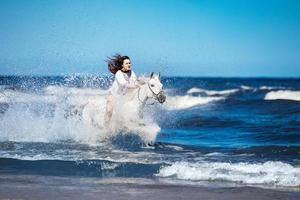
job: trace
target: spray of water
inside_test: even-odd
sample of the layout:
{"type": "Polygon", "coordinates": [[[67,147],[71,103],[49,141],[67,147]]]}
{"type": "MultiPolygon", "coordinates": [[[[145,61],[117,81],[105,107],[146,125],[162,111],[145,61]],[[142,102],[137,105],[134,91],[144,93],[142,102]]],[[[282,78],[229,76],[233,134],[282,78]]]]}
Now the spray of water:
{"type": "Polygon", "coordinates": [[[106,104],[107,88],[101,89],[98,87],[90,87],[99,84],[103,85],[103,80],[88,77],[78,78],[78,76],[64,78],[66,85],[53,85],[47,86],[38,91],[34,91],[3,89],[2,93],[4,94],[1,103],[8,105],[5,111],[0,116],[0,141],[44,142],[71,141],[90,144],[94,144],[108,139],[119,134],[137,134],[145,143],[155,140],[156,136],[160,129],[158,125],[152,120],[151,113],[145,116],[142,122],[137,118],[136,106],[131,104],[117,104],[114,110],[114,116],[109,127],[104,126],[104,116],[106,104]]]}

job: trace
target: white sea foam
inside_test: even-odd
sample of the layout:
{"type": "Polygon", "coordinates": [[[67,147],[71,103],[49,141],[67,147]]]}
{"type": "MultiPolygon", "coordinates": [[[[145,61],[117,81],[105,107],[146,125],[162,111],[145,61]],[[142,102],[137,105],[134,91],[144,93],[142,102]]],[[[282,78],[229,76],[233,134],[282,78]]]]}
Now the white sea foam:
{"type": "Polygon", "coordinates": [[[108,94],[108,90],[95,89],[89,88],[71,88],[59,86],[49,86],[44,89],[44,90],[46,94],[53,95],[65,95],[65,93],[68,93],[70,95],[84,95],[93,96],[102,95],[106,95],[108,94]]]}
{"type": "Polygon", "coordinates": [[[300,168],[294,167],[288,163],[278,162],[269,161],[264,163],[251,164],[247,163],[233,163],[211,162],[201,162],[197,163],[179,162],[174,163],[173,165],[161,168],[157,176],[164,177],[173,177],[177,179],[185,180],[202,181],[220,181],[239,182],[239,183],[255,185],[256,184],[268,185],[285,186],[300,186],[300,168]]]}
{"type": "Polygon", "coordinates": [[[0,103],[30,103],[37,102],[50,103],[54,103],[56,102],[58,97],[79,96],[85,98],[83,97],[92,96],[99,96],[107,95],[109,91],[105,90],[98,89],[84,88],[71,88],[59,86],[48,86],[48,87],[44,89],[44,93],[33,93],[16,90],[7,89],[0,91],[0,103]]]}
{"type": "Polygon", "coordinates": [[[222,91],[211,90],[207,90],[199,88],[192,88],[188,90],[187,93],[187,94],[198,93],[202,93],[202,92],[208,95],[228,95],[238,92],[238,89],[220,90],[222,91]]]}
{"type": "Polygon", "coordinates": [[[239,87],[243,90],[253,90],[255,88],[248,86],[242,85],[239,87]]]}
{"type": "Polygon", "coordinates": [[[262,86],[258,88],[261,90],[274,90],[285,89],[282,87],[268,86],[267,86],[262,86]]]}
{"type": "Polygon", "coordinates": [[[67,153],[65,150],[57,149],[50,152],[47,151],[41,152],[43,150],[24,150],[24,149],[17,151],[0,151],[0,158],[10,158],[15,159],[32,161],[45,160],[75,161],[78,162],[89,160],[95,160],[107,161],[117,163],[129,163],[152,164],[156,164],[167,163],[167,161],[162,159],[165,155],[157,153],[147,152],[136,152],[119,150],[108,148],[104,150],[102,145],[101,147],[98,147],[98,151],[84,150],[85,151],[79,150],[75,150],[69,149],[67,153]],[[102,149],[101,153],[98,153],[99,149],[102,149]]]}
{"type": "Polygon", "coordinates": [[[7,96],[8,95],[3,94],[5,93],[0,91],[0,103],[7,103],[9,100],[7,96]]]}
{"type": "Polygon", "coordinates": [[[213,156],[211,157],[220,156],[229,156],[223,153],[217,152],[211,152],[213,153],[209,153],[204,156],[213,156]]]}
{"type": "Polygon", "coordinates": [[[198,97],[186,95],[184,96],[167,96],[167,101],[166,99],[165,105],[166,109],[170,110],[174,110],[187,109],[198,105],[202,105],[221,100],[226,99],[223,97],[198,97]]]}
{"type": "Polygon", "coordinates": [[[192,88],[188,90],[187,93],[188,94],[196,93],[200,93],[206,91],[204,89],[196,88],[192,88]]]}
{"type": "Polygon", "coordinates": [[[245,91],[246,90],[251,90],[255,91],[260,90],[277,90],[284,89],[284,87],[274,86],[267,86],[253,87],[242,85],[241,84],[240,88],[245,91]]]}
{"type": "Polygon", "coordinates": [[[51,142],[62,140],[72,140],[83,143],[94,144],[99,141],[104,140],[121,132],[125,134],[130,133],[137,134],[146,142],[155,140],[156,136],[160,129],[158,125],[153,121],[150,113],[144,117],[143,126],[139,125],[136,112],[133,112],[132,106],[137,106],[128,104],[124,107],[119,105],[114,111],[114,116],[125,116],[122,118],[112,119],[111,128],[104,127],[104,116],[106,104],[106,97],[107,91],[87,88],[71,88],[55,86],[49,86],[44,90],[45,94],[40,94],[10,90],[5,90],[4,95],[0,97],[1,102],[9,103],[8,109],[1,115],[0,126],[0,141],[6,141],[51,142]],[[47,103],[42,106],[38,103],[41,103],[47,103]]]}
{"type": "Polygon", "coordinates": [[[287,100],[300,101],[300,91],[281,90],[277,91],[272,91],[266,94],[265,98],[263,99],[268,100],[279,100],[277,99],[287,100]]]}
{"type": "Polygon", "coordinates": [[[0,94],[0,103],[24,103],[37,102],[41,102],[48,103],[55,102],[55,98],[53,96],[38,94],[24,92],[11,90],[6,90],[1,93],[0,94]]]}

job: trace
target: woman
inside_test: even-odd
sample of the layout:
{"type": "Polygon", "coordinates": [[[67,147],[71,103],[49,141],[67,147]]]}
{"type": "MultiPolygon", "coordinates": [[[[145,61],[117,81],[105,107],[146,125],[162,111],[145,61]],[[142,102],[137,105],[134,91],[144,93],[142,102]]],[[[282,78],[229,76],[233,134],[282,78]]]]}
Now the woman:
{"type": "Polygon", "coordinates": [[[107,60],[108,65],[108,69],[114,74],[115,74],[115,79],[109,91],[109,95],[107,99],[105,118],[104,118],[106,126],[110,121],[112,116],[113,110],[113,105],[116,98],[116,97],[124,95],[129,88],[134,88],[138,87],[137,80],[135,73],[131,70],[131,62],[129,57],[127,56],[122,56],[118,54],[115,55],[107,60]]]}

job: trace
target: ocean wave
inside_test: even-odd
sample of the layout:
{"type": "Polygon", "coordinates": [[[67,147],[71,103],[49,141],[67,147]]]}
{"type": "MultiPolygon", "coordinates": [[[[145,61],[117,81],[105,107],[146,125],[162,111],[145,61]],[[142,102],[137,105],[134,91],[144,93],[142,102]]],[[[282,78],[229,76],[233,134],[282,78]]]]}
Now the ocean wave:
{"type": "Polygon", "coordinates": [[[186,95],[184,96],[167,96],[167,99],[165,103],[165,108],[169,110],[174,110],[187,109],[198,105],[202,105],[221,100],[226,99],[223,97],[198,97],[186,95]]]}
{"type": "Polygon", "coordinates": [[[161,159],[164,155],[156,153],[146,152],[129,152],[129,151],[113,149],[111,146],[109,150],[109,148],[101,153],[93,151],[82,151],[71,149],[66,153],[67,150],[56,150],[50,153],[46,152],[41,153],[37,151],[44,151],[42,150],[36,150],[36,153],[31,152],[28,150],[22,150],[25,152],[16,151],[12,152],[8,152],[0,151],[0,158],[15,159],[22,161],[39,161],[46,160],[50,161],[54,160],[59,161],[66,161],[85,162],[90,160],[97,161],[101,161],[117,163],[125,163],[148,164],[156,164],[167,163],[167,161],[162,161],[161,159]]]}
{"type": "MultiPolygon", "coordinates": [[[[48,175],[65,176],[98,177],[98,178],[103,177],[149,177],[159,169],[159,165],[155,164],[151,164],[133,163],[130,162],[126,163],[118,163],[102,160],[88,160],[72,161],[50,160],[37,160],[39,161],[22,160],[6,158],[0,158],[0,161],[2,165],[1,168],[8,171],[11,169],[16,169],[19,171],[26,171],[26,174],[39,174],[48,175]]],[[[12,172],[15,173],[15,170],[12,172]]]]}
{"type": "Polygon", "coordinates": [[[255,88],[249,86],[243,85],[242,85],[239,87],[243,90],[255,90],[255,88]]]}
{"type": "Polygon", "coordinates": [[[192,88],[187,91],[187,94],[200,93],[204,93],[210,96],[217,95],[229,95],[235,93],[239,91],[239,89],[235,89],[223,90],[219,91],[213,90],[207,90],[199,88],[192,88]]]}
{"type": "Polygon", "coordinates": [[[268,86],[262,86],[258,88],[261,90],[277,90],[284,89],[284,87],[268,86]]]}
{"type": "Polygon", "coordinates": [[[279,99],[283,100],[287,100],[300,101],[300,91],[283,90],[278,90],[280,91],[272,91],[266,94],[264,99],[267,100],[279,100],[279,99]]]}
{"type": "Polygon", "coordinates": [[[277,90],[284,89],[284,87],[276,86],[268,86],[264,85],[262,86],[252,87],[244,85],[241,85],[240,88],[245,91],[246,90],[258,91],[259,90],[277,90]]]}
{"type": "Polygon", "coordinates": [[[244,184],[257,185],[292,186],[290,187],[300,186],[300,168],[294,167],[290,164],[279,162],[267,161],[269,162],[253,164],[247,163],[233,163],[211,162],[199,163],[177,162],[175,164],[161,168],[157,176],[162,177],[174,177],[178,179],[184,180],[201,181],[223,181],[236,182],[244,184]]]}
{"type": "Polygon", "coordinates": [[[241,91],[242,92],[250,92],[274,90],[280,90],[284,89],[284,87],[274,86],[266,86],[252,87],[244,85],[241,85],[239,88],[223,90],[208,90],[200,88],[194,87],[188,90],[187,93],[189,95],[196,94],[200,94],[202,93],[207,95],[208,96],[217,96],[215,95],[222,96],[228,96],[236,93],[241,91]]]}

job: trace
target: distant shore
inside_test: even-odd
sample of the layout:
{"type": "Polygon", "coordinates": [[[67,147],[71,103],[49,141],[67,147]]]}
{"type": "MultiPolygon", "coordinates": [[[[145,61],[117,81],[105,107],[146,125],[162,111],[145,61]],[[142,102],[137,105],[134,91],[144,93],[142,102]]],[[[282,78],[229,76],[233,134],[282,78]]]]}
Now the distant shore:
{"type": "Polygon", "coordinates": [[[0,174],[0,200],[9,199],[33,199],[31,200],[42,199],[48,200],[53,199],[70,199],[74,200],[78,199],[87,199],[91,200],[96,199],[108,199],[121,200],[125,199],[140,200],[154,200],[161,199],[165,200],[186,199],[192,200],[197,199],[206,199],[204,200],[215,199],[229,200],[240,199],[246,200],[255,199],[265,200],[282,199],[288,199],[292,200],[300,199],[300,191],[282,191],[250,187],[212,187],[196,186],[169,184],[150,179],[114,178],[103,179],[91,178],[65,177],[50,176],[30,175],[14,175],[0,174]]]}

